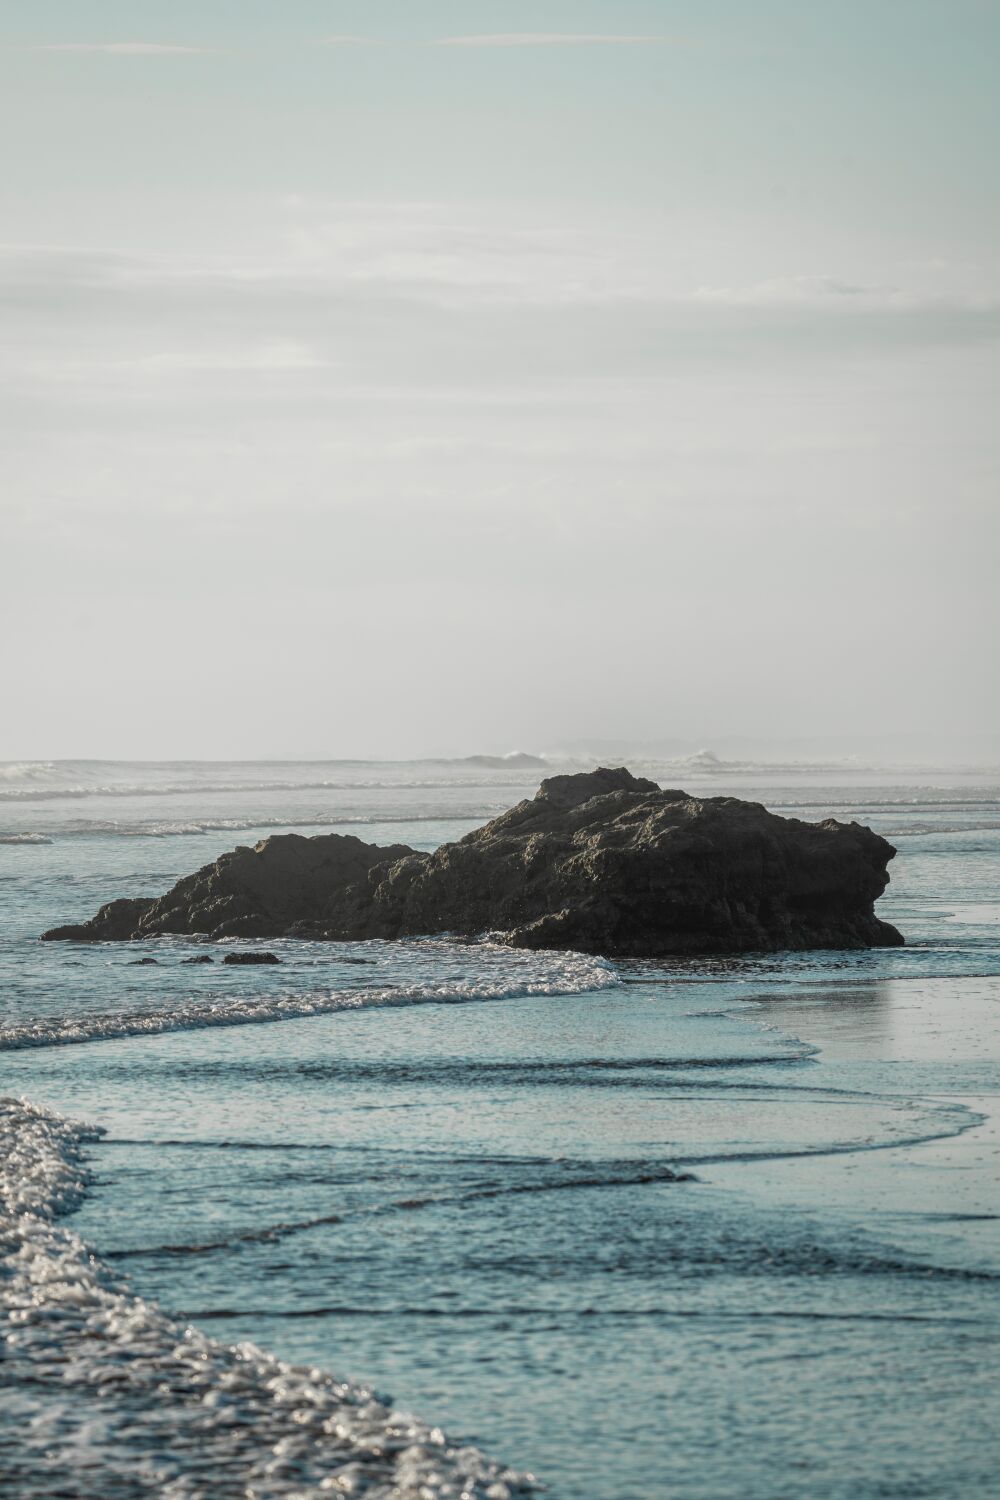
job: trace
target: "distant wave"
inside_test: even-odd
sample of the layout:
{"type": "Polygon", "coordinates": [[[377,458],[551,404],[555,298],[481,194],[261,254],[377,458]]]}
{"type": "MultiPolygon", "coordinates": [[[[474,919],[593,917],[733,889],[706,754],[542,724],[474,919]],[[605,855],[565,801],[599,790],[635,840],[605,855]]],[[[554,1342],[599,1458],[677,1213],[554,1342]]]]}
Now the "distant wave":
{"type": "Polygon", "coordinates": [[[0,801],[24,802],[64,799],[313,791],[356,791],[370,789],[415,789],[486,784],[517,785],[549,768],[543,758],[516,752],[509,755],[481,755],[401,761],[334,760],[330,761],[178,762],[49,761],[0,763],[0,801]]]}
{"type": "Polygon", "coordinates": [[[83,1150],[103,1133],[21,1100],[0,1099],[0,1241],[7,1271],[0,1285],[0,1312],[6,1316],[5,1373],[17,1398],[18,1442],[5,1445],[5,1478],[12,1494],[68,1493],[93,1495],[133,1493],[135,1475],[156,1477],[140,1488],[164,1494],[292,1494],[283,1476],[293,1476],[295,1494],[378,1493],[400,1500],[436,1500],[461,1495],[524,1496],[534,1489],[533,1479],[485,1458],[478,1450],[449,1443],[444,1434],[397,1410],[369,1388],[286,1363],[248,1343],[228,1347],[167,1316],[155,1305],[137,1296],[81,1239],[56,1221],[80,1203],[90,1180],[83,1150]],[[86,1488],[81,1484],[80,1454],[86,1454],[86,1488]]]}
{"type": "MultiPolygon", "coordinates": [[[[273,792],[403,790],[431,790],[475,786],[467,778],[447,780],[441,777],[432,779],[335,781],[331,780],[297,781],[292,780],[230,781],[207,781],[164,783],[112,783],[88,785],[11,787],[0,785],[0,802],[33,802],[104,797],[125,798],[214,794],[256,794],[273,792]]],[[[524,777],[502,782],[492,777],[488,785],[522,785],[524,777]]]]}
{"type": "Polygon", "coordinates": [[[55,762],[0,762],[0,782],[7,781],[13,782],[21,780],[32,781],[41,779],[54,773],[57,768],[55,762]]]}
{"type": "MultiPolygon", "coordinates": [[[[279,817],[271,810],[258,817],[232,817],[120,819],[78,818],[46,819],[46,833],[35,831],[0,831],[0,844],[49,844],[56,838],[98,837],[133,838],[199,837],[209,833],[311,829],[352,829],[386,825],[457,824],[486,821],[506,810],[508,800],[492,798],[460,808],[452,806],[430,813],[392,811],[387,813],[332,815],[318,811],[310,816],[279,817]]],[[[937,821],[916,819],[890,824],[880,820],[877,831],[888,840],[988,833],[1000,827],[1000,802],[984,803],[981,815],[937,821]]],[[[772,808],[786,815],[809,814],[810,808],[772,808]]],[[[865,812],[852,807],[852,814],[864,818],[865,812]]],[[[975,813],[978,804],[967,804],[969,812],[975,813]]],[[[934,807],[934,804],[913,804],[917,807],[934,807]]],[[[874,804],[868,804],[871,811],[881,810],[874,804]]],[[[951,812],[953,808],[942,805],[942,811],[951,812]]]]}
{"type": "MultiPolygon", "coordinates": [[[[484,755],[403,761],[120,762],[54,761],[0,763],[0,802],[20,803],[60,800],[313,792],[411,791],[470,787],[535,785],[544,773],[593,769],[596,757],[551,760],[519,753],[507,756],[484,755]]],[[[718,782],[733,778],[785,776],[793,786],[806,776],[850,777],[850,785],[860,784],[864,808],[947,807],[959,810],[997,806],[1000,784],[984,786],[981,776],[964,797],[956,784],[929,779],[950,773],[860,766],[847,763],[788,763],[721,760],[707,751],[677,759],[627,758],[631,768],[665,784],[683,784],[686,776],[718,782]],[[877,776],[882,784],[886,775],[899,775],[896,786],[864,786],[864,776],[877,776]]],[[[859,804],[842,781],[836,788],[810,785],[791,799],[768,800],[773,807],[805,808],[821,802],[824,807],[856,808],[859,804]]]]}
{"type": "Polygon", "coordinates": [[[494,816],[494,808],[450,810],[436,814],[406,814],[342,816],[316,816],[300,818],[281,818],[267,815],[256,818],[155,819],[135,820],[69,819],[62,823],[52,822],[47,825],[47,833],[0,833],[0,843],[52,843],[52,835],[62,838],[85,837],[157,838],[183,836],[199,836],[213,832],[237,832],[307,828],[351,828],[383,825],[464,822],[494,816]]]}
{"type": "Polygon", "coordinates": [[[1000,785],[984,797],[982,788],[978,788],[974,797],[956,798],[951,788],[945,796],[943,789],[928,788],[923,795],[916,796],[912,788],[907,789],[906,794],[893,798],[879,797],[865,798],[859,802],[857,798],[839,798],[827,795],[818,800],[815,795],[792,802],[776,799],[769,804],[774,811],[793,810],[797,812],[814,808],[851,810],[862,813],[872,810],[931,809],[942,811],[997,810],[1000,803],[1000,785]]]}
{"type": "Polygon", "coordinates": [[[133,1009],[75,1016],[40,1017],[17,1025],[0,1027],[0,1051],[70,1045],[173,1032],[268,1023],[358,1009],[407,1007],[422,1004],[460,1004],[541,995],[580,994],[618,985],[617,972],[604,960],[574,953],[529,954],[520,950],[499,950],[484,944],[479,953],[496,955],[495,962],[483,961],[478,976],[462,980],[424,981],[358,988],[335,988],[293,993],[237,995],[215,994],[154,1008],[133,1009]]]}

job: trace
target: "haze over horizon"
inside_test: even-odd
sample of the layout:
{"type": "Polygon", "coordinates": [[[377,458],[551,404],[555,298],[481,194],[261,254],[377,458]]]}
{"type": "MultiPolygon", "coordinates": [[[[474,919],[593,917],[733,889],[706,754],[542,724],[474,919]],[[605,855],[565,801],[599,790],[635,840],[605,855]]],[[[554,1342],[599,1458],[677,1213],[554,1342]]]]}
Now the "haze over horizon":
{"type": "Polygon", "coordinates": [[[6,173],[0,187],[5,471],[0,512],[3,758],[395,756],[603,744],[935,740],[973,747],[1000,736],[995,680],[1000,273],[995,76],[1000,7],[977,0],[847,0],[835,7],[682,0],[300,0],[205,7],[190,0],[36,0],[30,9],[0,3],[6,173]]]}

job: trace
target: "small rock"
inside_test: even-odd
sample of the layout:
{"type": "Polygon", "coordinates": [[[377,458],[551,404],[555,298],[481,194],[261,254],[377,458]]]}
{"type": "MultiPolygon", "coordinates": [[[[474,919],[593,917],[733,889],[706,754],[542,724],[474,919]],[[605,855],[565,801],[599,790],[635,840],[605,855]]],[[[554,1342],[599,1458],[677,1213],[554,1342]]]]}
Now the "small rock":
{"type": "Polygon", "coordinates": [[[234,952],[226,955],[223,960],[223,964],[234,965],[276,964],[281,961],[274,953],[266,952],[247,951],[249,952],[234,952]]]}
{"type": "Polygon", "coordinates": [[[158,964],[158,960],[153,957],[147,956],[130,962],[129,966],[149,966],[158,964]]]}
{"type": "Polygon", "coordinates": [[[180,961],[184,964],[211,964],[215,961],[212,955],[206,954],[185,958],[180,961]]]}

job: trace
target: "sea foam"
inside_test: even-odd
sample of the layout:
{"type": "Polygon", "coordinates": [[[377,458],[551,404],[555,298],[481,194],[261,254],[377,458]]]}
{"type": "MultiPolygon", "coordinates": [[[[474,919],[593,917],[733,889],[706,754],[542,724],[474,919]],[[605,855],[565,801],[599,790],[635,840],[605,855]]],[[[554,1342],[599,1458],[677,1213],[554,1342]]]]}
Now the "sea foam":
{"type": "Polygon", "coordinates": [[[4,1477],[14,1493],[41,1493],[72,1480],[72,1494],[92,1500],[154,1493],[168,1500],[319,1500],[332,1495],[366,1496],[370,1500],[507,1500],[532,1493],[534,1482],[395,1408],[367,1387],[339,1380],[319,1369],[292,1366],[247,1343],[226,1346],[177,1321],[140,1297],[58,1219],[78,1205],[90,1182],[84,1149],[102,1133],[22,1100],[0,1099],[0,1320],[5,1344],[4,1367],[20,1431],[18,1455],[4,1477]]]}
{"type": "MultiPolygon", "coordinates": [[[[590,993],[613,987],[622,982],[614,965],[600,958],[571,952],[536,953],[487,942],[464,945],[428,940],[408,943],[345,945],[347,964],[359,963],[358,954],[390,949],[396,959],[389,971],[397,978],[391,983],[235,993],[218,990],[157,1006],[71,1015],[35,1016],[19,1024],[0,1026],[0,1052],[230,1026],[262,1024],[361,1009],[402,1007],[424,1004],[461,1004],[535,996],[590,993]],[[458,957],[462,973],[453,972],[458,957]]],[[[159,950],[167,957],[174,951],[168,943],[159,950]]],[[[286,953],[298,945],[274,945],[286,953]]]]}

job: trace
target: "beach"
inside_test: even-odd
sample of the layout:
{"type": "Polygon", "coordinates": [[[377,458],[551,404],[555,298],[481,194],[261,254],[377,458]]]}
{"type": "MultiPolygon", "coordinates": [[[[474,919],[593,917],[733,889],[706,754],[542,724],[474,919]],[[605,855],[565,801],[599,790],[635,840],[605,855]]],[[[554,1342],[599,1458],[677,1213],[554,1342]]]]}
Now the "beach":
{"type": "MultiPolygon", "coordinates": [[[[705,796],[730,793],[812,821],[828,816],[868,823],[899,848],[878,914],[905,933],[905,948],[639,962],[453,942],[266,943],[282,962],[272,967],[182,966],[207,948],[187,938],[121,945],[38,944],[38,933],[119,895],[155,894],[222,851],[278,831],[354,831],[367,840],[435,849],[536,789],[533,769],[431,763],[56,764],[5,768],[0,786],[0,884],[8,917],[1,941],[0,1095],[31,1100],[35,1113],[10,1118],[46,1167],[38,1233],[59,1266],[75,1259],[120,1306],[68,1369],[52,1359],[65,1328],[65,1275],[36,1280],[30,1319],[9,1324],[19,1395],[0,1422],[0,1454],[36,1487],[76,1469],[88,1496],[225,1495],[253,1467],[259,1495],[311,1493],[340,1466],[358,1490],[404,1481],[431,1494],[516,1495],[534,1473],[554,1500],[963,1496],[995,1492],[1000,1170],[1000,787],[990,774],[786,767],[694,768],[632,764],[633,771],[705,796]],[[122,1318],[141,1331],[144,1377],[134,1389],[120,1383],[122,1318]],[[191,1443],[165,1444],[161,1386],[197,1422],[191,1443]],[[368,1454],[388,1432],[406,1462],[392,1481],[368,1454]],[[56,1112],[104,1132],[81,1136],[51,1119],[56,1112]]],[[[15,1315],[14,1282],[7,1263],[0,1300],[15,1315]]]]}

